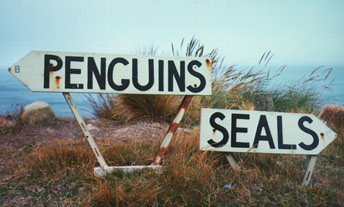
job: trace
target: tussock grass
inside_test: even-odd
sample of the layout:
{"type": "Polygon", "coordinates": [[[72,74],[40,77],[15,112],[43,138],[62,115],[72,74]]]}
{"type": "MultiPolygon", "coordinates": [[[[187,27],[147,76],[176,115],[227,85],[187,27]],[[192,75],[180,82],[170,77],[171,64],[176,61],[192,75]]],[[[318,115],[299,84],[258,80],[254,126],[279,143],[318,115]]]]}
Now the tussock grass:
{"type": "Polygon", "coordinates": [[[240,70],[235,66],[231,66],[227,68],[222,67],[215,69],[214,78],[212,84],[212,89],[213,93],[212,96],[208,96],[202,97],[201,102],[201,106],[205,108],[218,108],[237,109],[241,109],[245,105],[249,105],[253,102],[244,96],[247,95],[252,94],[260,80],[264,78],[262,72],[255,72],[252,68],[248,70],[240,70]]]}
{"type": "Polygon", "coordinates": [[[275,111],[287,112],[308,113],[312,113],[318,115],[321,109],[323,103],[319,94],[321,90],[330,90],[330,86],[334,79],[329,80],[329,76],[332,72],[332,68],[316,67],[311,73],[306,76],[302,77],[298,80],[299,84],[293,84],[283,87],[278,88],[274,87],[270,89],[271,94],[272,93],[275,111]]]}
{"type": "MultiPolygon", "coordinates": [[[[239,162],[239,171],[234,171],[226,161],[222,153],[199,151],[199,128],[178,131],[177,137],[172,141],[163,161],[164,168],[160,173],[147,169],[130,173],[116,171],[101,178],[94,177],[92,173],[95,162],[95,158],[85,142],[77,141],[67,141],[54,140],[48,144],[40,145],[27,154],[23,170],[18,169],[15,173],[19,175],[1,186],[2,195],[6,196],[4,207],[10,202],[7,198],[15,197],[12,192],[20,193],[30,205],[85,206],[262,206],[340,206],[344,199],[343,188],[344,151],[342,146],[338,148],[339,138],[320,155],[310,186],[301,186],[305,157],[297,155],[275,155],[236,153],[235,157],[239,162]]],[[[161,140],[154,142],[150,140],[124,140],[100,145],[104,156],[110,165],[143,165],[150,164],[154,155],[160,144],[161,140]]]]}
{"type": "Polygon", "coordinates": [[[11,133],[18,131],[22,128],[23,124],[21,120],[21,118],[23,111],[23,106],[18,104],[14,105],[11,105],[10,109],[4,114],[0,114],[0,135],[3,135],[11,133]]]}
{"type": "Polygon", "coordinates": [[[50,177],[51,175],[60,176],[66,174],[80,174],[88,172],[95,166],[96,162],[94,156],[85,141],[75,141],[77,142],[62,140],[64,141],[55,139],[48,143],[44,143],[44,145],[39,146],[27,155],[27,158],[25,166],[26,174],[33,178],[50,177]]]}
{"type": "Polygon", "coordinates": [[[160,148],[161,138],[155,142],[149,141],[140,142],[134,139],[126,142],[120,141],[115,142],[104,150],[104,157],[106,157],[107,163],[111,166],[117,166],[140,165],[151,165],[153,157],[155,152],[160,148]]]}
{"type": "Polygon", "coordinates": [[[173,119],[173,114],[177,109],[183,97],[177,96],[157,95],[139,95],[123,94],[119,95],[99,94],[97,98],[89,96],[87,97],[93,109],[95,116],[99,117],[118,121],[121,123],[127,123],[131,121],[150,120],[156,122],[164,121],[173,119]]]}
{"type": "MultiPolygon", "coordinates": [[[[254,110],[253,99],[254,94],[258,92],[264,92],[272,94],[274,109],[276,111],[303,113],[314,113],[318,115],[322,102],[319,96],[319,90],[328,89],[331,83],[327,83],[332,70],[332,68],[327,68],[319,67],[315,69],[307,76],[300,78],[298,85],[271,85],[270,81],[281,75],[286,69],[286,65],[280,67],[275,71],[267,66],[274,55],[270,51],[263,54],[257,67],[240,69],[238,66],[234,65],[228,67],[223,65],[224,58],[219,56],[218,51],[215,49],[206,52],[204,45],[193,37],[187,44],[182,39],[179,49],[172,43],[172,53],[177,56],[181,55],[199,57],[208,57],[212,62],[212,96],[196,96],[191,103],[184,119],[184,125],[195,125],[199,124],[200,108],[219,108],[249,110],[254,110]]],[[[108,95],[100,94],[97,98],[89,97],[89,101],[93,109],[95,116],[125,122],[136,120],[147,120],[163,122],[170,122],[172,119],[182,99],[180,96],[152,95],[129,95],[125,94],[115,95],[108,95]]],[[[138,53],[154,55],[158,52],[155,48],[139,50],[138,53]]]]}
{"type": "Polygon", "coordinates": [[[273,89],[272,93],[274,105],[274,110],[277,111],[283,112],[306,113],[313,113],[318,114],[321,109],[321,102],[317,94],[311,88],[307,88],[300,86],[293,85],[286,88],[288,89],[273,89]]]}
{"type": "MultiPolygon", "coordinates": [[[[98,181],[92,190],[90,199],[93,206],[261,206],[274,206],[278,205],[287,206],[311,205],[326,206],[339,206],[339,202],[342,198],[338,188],[333,189],[326,187],[328,183],[306,187],[301,185],[304,162],[304,156],[298,156],[253,154],[242,154],[239,171],[233,171],[223,158],[222,153],[204,152],[198,150],[199,138],[198,130],[194,130],[191,134],[181,134],[172,142],[164,161],[164,170],[159,174],[150,170],[140,171],[128,174],[120,172],[115,172],[98,181]]],[[[331,180],[327,177],[316,173],[314,177],[319,176],[315,179],[331,180]]],[[[132,150],[124,156],[130,157],[132,150]]],[[[131,148],[129,144],[126,148],[131,148]]],[[[318,163],[319,168],[322,163],[318,163]]]]}
{"type": "MultiPolygon", "coordinates": [[[[206,152],[198,151],[198,132],[194,132],[190,135],[182,134],[172,144],[164,160],[165,169],[159,174],[151,170],[147,170],[126,174],[119,172],[115,172],[101,181],[98,188],[96,188],[97,193],[91,198],[93,204],[97,206],[165,206],[185,205],[192,206],[201,206],[213,202],[212,197],[207,194],[216,188],[213,184],[218,182],[216,175],[216,168],[220,168],[217,163],[216,156],[208,156],[206,152]]],[[[131,157],[131,152],[126,155],[131,157]]]]}
{"type": "MultiPolygon", "coordinates": [[[[194,97],[184,121],[184,124],[190,125],[199,124],[200,107],[241,109],[244,104],[248,108],[252,108],[252,101],[249,103],[243,94],[251,93],[255,87],[264,77],[263,73],[254,71],[253,68],[245,71],[241,71],[235,66],[226,67],[222,66],[223,60],[218,54],[217,50],[214,49],[209,52],[205,52],[205,47],[197,40],[193,38],[187,44],[182,40],[178,50],[172,43],[172,51],[173,55],[178,56],[182,54],[181,50],[185,50],[185,56],[204,57],[208,57],[212,62],[212,73],[213,77],[212,86],[213,96],[194,97]]],[[[150,95],[130,95],[126,94],[114,95],[109,95],[99,94],[97,98],[89,96],[88,98],[94,112],[94,116],[125,122],[142,119],[147,120],[168,122],[172,120],[175,113],[182,100],[182,96],[150,95]]],[[[157,51],[150,49],[148,54],[155,55],[157,51]]],[[[147,54],[147,50],[139,51],[142,54],[147,54]]]]}
{"type": "MultiPolygon", "coordinates": [[[[149,95],[127,94],[112,95],[108,94],[98,94],[97,98],[90,96],[87,97],[93,109],[94,115],[97,117],[105,118],[118,121],[121,123],[127,123],[131,121],[146,120],[154,121],[155,122],[168,121],[173,119],[173,116],[179,105],[183,97],[178,96],[156,95],[149,95]]],[[[157,48],[153,46],[149,48],[143,47],[138,47],[136,53],[147,55],[157,55],[157,48]]]]}

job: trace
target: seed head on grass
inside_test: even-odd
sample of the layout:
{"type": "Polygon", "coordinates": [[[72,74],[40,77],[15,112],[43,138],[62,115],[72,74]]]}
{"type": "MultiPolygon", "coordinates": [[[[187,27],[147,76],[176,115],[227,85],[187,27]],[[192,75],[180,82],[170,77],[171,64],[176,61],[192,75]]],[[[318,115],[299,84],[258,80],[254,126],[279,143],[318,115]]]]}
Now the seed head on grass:
{"type": "MultiPolygon", "coordinates": [[[[199,123],[200,108],[210,107],[213,108],[226,108],[239,109],[244,103],[251,109],[249,101],[242,95],[253,90],[255,86],[263,77],[261,72],[255,72],[251,69],[246,71],[239,71],[235,66],[227,67],[222,67],[223,59],[218,55],[218,51],[214,49],[207,53],[203,44],[193,37],[187,44],[182,40],[178,50],[172,43],[172,53],[176,56],[181,56],[185,50],[185,56],[204,57],[208,57],[212,63],[212,73],[213,77],[212,86],[213,95],[209,96],[195,97],[192,101],[183,123],[187,125],[194,125],[199,123]]],[[[112,95],[106,95],[100,94],[97,99],[89,96],[89,101],[94,110],[94,114],[98,117],[102,117],[124,122],[135,120],[146,120],[162,122],[170,122],[172,119],[182,99],[182,96],[152,95],[132,95],[128,94],[112,95]]],[[[148,51],[154,51],[152,55],[156,55],[156,50],[151,49],[149,50],[138,51],[143,54],[148,51]]]]}

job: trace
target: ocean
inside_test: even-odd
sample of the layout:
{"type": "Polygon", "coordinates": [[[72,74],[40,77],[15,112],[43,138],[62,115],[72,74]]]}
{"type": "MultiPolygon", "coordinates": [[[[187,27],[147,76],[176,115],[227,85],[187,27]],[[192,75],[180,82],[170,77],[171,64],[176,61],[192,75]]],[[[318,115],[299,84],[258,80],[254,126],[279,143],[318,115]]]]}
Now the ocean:
{"type": "MultiPolygon", "coordinates": [[[[22,83],[9,73],[7,69],[0,68],[0,106],[0,114],[9,112],[13,110],[20,105],[24,106],[33,102],[38,101],[42,101],[46,102],[50,105],[57,116],[66,117],[73,116],[71,111],[62,94],[63,93],[53,93],[33,92],[26,88],[22,83]]],[[[88,101],[85,93],[70,93],[82,116],[87,117],[92,117],[92,110],[88,101]]],[[[92,94],[93,98],[97,95],[92,94]]]]}
{"type": "MultiPolygon", "coordinates": [[[[0,114],[6,113],[14,109],[19,105],[26,105],[36,101],[43,101],[48,103],[53,109],[56,115],[63,117],[73,116],[62,94],[63,93],[52,93],[32,92],[28,89],[19,81],[10,74],[7,70],[7,68],[0,68],[0,114]]],[[[327,79],[327,81],[323,81],[313,82],[312,88],[318,93],[322,101],[323,105],[328,104],[344,105],[344,66],[334,67],[330,75],[327,79]],[[329,88],[323,87],[328,86],[329,88]]],[[[285,88],[289,85],[301,85],[304,80],[308,79],[310,74],[316,67],[310,66],[287,66],[281,74],[270,81],[269,86],[276,88],[280,87],[285,88]]],[[[87,99],[87,94],[81,93],[71,93],[72,96],[82,116],[87,117],[92,117],[92,109],[87,99]]],[[[323,77],[326,75],[326,67],[322,67],[311,76],[323,77]]],[[[271,67],[272,75],[278,70],[278,67],[271,67]]],[[[97,94],[91,94],[91,96],[96,98],[97,94]]],[[[241,67],[237,66],[238,69],[242,68],[243,69],[249,67],[241,67]]]]}

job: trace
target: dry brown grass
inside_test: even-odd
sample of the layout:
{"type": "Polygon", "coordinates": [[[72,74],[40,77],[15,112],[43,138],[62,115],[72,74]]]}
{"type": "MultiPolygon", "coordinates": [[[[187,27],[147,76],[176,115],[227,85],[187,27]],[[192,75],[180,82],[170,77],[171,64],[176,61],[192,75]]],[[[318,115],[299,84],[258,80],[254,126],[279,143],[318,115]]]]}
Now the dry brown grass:
{"type": "MultiPolygon", "coordinates": [[[[101,182],[96,190],[104,193],[95,193],[91,198],[92,202],[95,206],[161,206],[174,206],[179,204],[201,206],[204,204],[209,204],[214,201],[208,195],[205,200],[203,198],[207,191],[212,191],[216,182],[216,174],[213,173],[219,168],[215,156],[207,156],[206,152],[198,151],[198,132],[194,130],[191,134],[187,133],[181,133],[176,140],[173,141],[164,160],[164,164],[165,168],[161,174],[158,174],[153,171],[148,170],[129,174],[124,174],[120,172],[116,172],[108,176],[101,182]]],[[[140,162],[136,160],[137,164],[146,164],[144,159],[140,162]]],[[[125,155],[130,157],[133,150],[129,149],[129,153],[125,155]]],[[[132,148],[136,147],[130,145],[126,147],[132,148]]],[[[146,145],[140,145],[146,147],[146,145]]]]}
{"type": "Polygon", "coordinates": [[[26,175],[32,178],[49,177],[52,175],[59,177],[64,174],[76,174],[78,175],[92,171],[92,170],[96,163],[95,159],[86,142],[87,141],[73,141],[59,140],[55,139],[48,143],[44,143],[36,148],[31,152],[27,155],[25,164],[24,168],[26,171],[26,175]]]}
{"type": "Polygon", "coordinates": [[[236,66],[231,66],[227,68],[220,67],[215,69],[213,77],[214,77],[212,84],[212,96],[202,97],[201,102],[201,106],[204,108],[216,108],[239,109],[246,105],[252,105],[252,101],[244,96],[252,96],[255,88],[258,84],[264,77],[262,72],[256,71],[252,68],[248,70],[238,70],[236,66]]]}
{"type": "Polygon", "coordinates": [[[117,141],[113,142],[110,146],[106,147],[104,151],[104,156],[106,159],[108,164],[112,166],[117,166],[140,165],[149,165],[152,163],[153,157],[155,153],[159,148],[162,140],[160,139],[155,141],[155,142],[147,140],[142,142],[143,141],[138,141],[134,139],[127,141],[117,141]]]}
{"type": "Polygon", "coordinates": [[[23,107],[24,106],[16,104],[18,105],[12,105],[8,112],[4,114],[0,114],[0,135],[3,135],[15,132],[21,129],[23,125],[21,118],[23,111],[23,107]]]}
{"type": "MultiPolygon", "coordinates": [[[[245,105],[249,108],[252,108],[252,101],[243,95],[252,95],[253,91],[260,81],[265,78],[264,73],[255,71],[251,68],[248,70],[239,70],[236,66],[224,67],[222,64],[224,59],[218,56],[217,50],[214,49],[207,53],[205,51],[205,47],[197,40],[193,38],[186,44],[182,41],[179,49],[175,49],[175,47],[172,43],[172,54],[179,57],[185,50],[185,56],[204,57],[211,59],[212,65],[212,96],[195,96],[189,107],[189,109],[184,120],[184,124],[191,125],[198,124],[200,119],[200,108],[225,108],[238,109],[245,105]]],[[[172,120],[175,113],[183,98],[179,96],[155,95],[131,95],[127,94],[113,95],[107,95],[101,94],[96,98],[89,96],[89,100],[96,116],[124,122],[136,120],[145,120],[169,122],[172,120]]],[[[156,50],[149,49],[154,52],[149,54],[156,55],[156,50]]],[[[147,51],[138,51],[143,55],[147,51]]]]}
{"type": "Polygon", "coordinates": [[[100,94],[97,100],[89,96],[89,100],[94,110],[97,117],[105,118],[118,121],[122,123],[127,123],[131,121],[147,120],[156,121],[163,121],[167,120],[172,119],[173,113],[178,107],[183,97],[177,96],[157,95],[136,95],[124,94],[116,96],[112,95],[104,94],[100,94]]]}
{"type": "MultiPolygon", "coordinates": [[[[116,172],[101,179],[91,193],[91,203],[95,206],[227,206],[241,206],[274,205],[290,206],[317,205],[323,206],[332,205],[336,206],[343,196],[340,192],[341,187],[325,188],[328,184],[335,181],[319,183],[314,186],[305,187],[301,185],[305,156],[291,155],[243,154],[236,156],[240,162],[240,170],[234,172],[226,161],[221,153],[203,152],[198,150],[199,138],[199,131],[194,129],[191,134],[186,135],[182,133],[171,144],[163,163],[165,167],[161,175],[149,170],[127,174],[116,172]],[[321,197],[314,200],[314,196],[321,197]]],[[[330,180],[316,172],[314,180],[330,180]]],[[[317,166],[322,166],[324,162],[320,161],[317,166]]],[[[132,156],[132,151],[129,150],[128,157],[132,156]]],[[[137,164],[145,164],[144,159],[137,164]]],[[[340,172],[334,173],[338,176],[340,172]]],[[[126,148],[131,148],[129,144],[126,148]]]]}
{"type": "MultiPolygon", "coordinates": [[[[340,206],[344,198],[343,191],[343,147],[338,146],[341,140],[337,140],[332,144],[321,154],[310,187],[301,186],[302,172],[305,162],[304,156],[292,155],[278,155],[234,153],[241,169],[234,171],[226,161],[222,153],[199,151],[199,129],[190,129],[180,130],[176,138],[172,141],[163,161],[164,169],[159,173],[148,169],[131,173],[116,171],[102,178],[93,177],[92,171],[96,163],[93,155],[84,141],[68,141],[54,140],[36,147],[24,157],[25,163],[22,170],[18,168],[14,173],[18,175],[0,185],[0,197],[3,206],[24,205],[38,206],[43,205],[50,206],[54,205],[59,206],[260,206],[305,206],[309,205],[326,206],[340,206]]],[[[146,165],[151,163],[152,159],[162,140],[133,140],[114,141],[105,143],[99,142],[104,156],[110,165],[146,165]]]]}

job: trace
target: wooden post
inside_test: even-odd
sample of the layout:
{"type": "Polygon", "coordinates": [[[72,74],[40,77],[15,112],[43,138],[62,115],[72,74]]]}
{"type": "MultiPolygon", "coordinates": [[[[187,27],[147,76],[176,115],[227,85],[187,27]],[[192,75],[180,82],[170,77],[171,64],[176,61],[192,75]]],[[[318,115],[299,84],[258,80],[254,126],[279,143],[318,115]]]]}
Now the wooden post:
{"type": "Polygon", "coordinates": [[[311,155],[307,156],[307,162],[306,160],[307,165],[305,174],[303,180],[302,184],[306,186],[310,183],[311,177],[317,160],[317,156],[312,155],[310,156],[311,155]]]}
{"type": "Polygon", "coordinates": [[[64,92],[63,95],[73,114],[76,119],[90,146],[100,165],[103,169],[107,168],[108,166],[101,153],[92,135],[89,131],[85,122],[79,112],[70,94],[71,93],[68,93],[64,92]]]}
{"type": "Polygon", "coordinates": [[[236,161],[235,158],[234,158],[232,153],[226,153],[225,156],[228,161],[233,169],[236,170],[238,170],[238,166],[236,161]]]}
{"type": "Polygon", "coordinates": [[[180,123],[184,116],[193,97],[194,96],[185,96],[182,101],[181,105],[179,107],[174,119],[170,125],[170,126],[166,133],[163,141],[159,149],[154,156],[152,165],[155,166],[160,165],[169,145],[171,141],[175,136],[180,123]]]}

